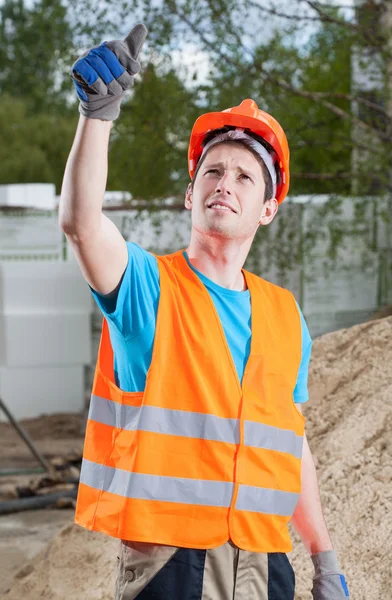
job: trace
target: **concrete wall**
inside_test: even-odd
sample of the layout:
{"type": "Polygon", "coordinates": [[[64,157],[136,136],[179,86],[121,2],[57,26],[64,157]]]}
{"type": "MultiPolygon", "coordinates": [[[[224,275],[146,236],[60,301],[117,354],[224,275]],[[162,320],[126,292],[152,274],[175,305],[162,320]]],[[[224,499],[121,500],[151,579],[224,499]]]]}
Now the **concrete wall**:
{"type": "MultiPolygon", "coordinates": [[[[325,221],[325,229],[338,226],[337,232],[341,237],[341,244],[334,260],[328,259],[329,237],[320,235],[315,241],[311,252],[304,255],[303,270],[304,279],[302,305],[311,332],[313,336],[351,326],[367,319],[384,303],[392,302],[391,274],[392,258],[391,252],[385,254],[388,242],[383,219],[375,214],[373,202],[364,200],[365,215],[362,224],[354,230],[354,216],[355,204],[353,200],[347,198],[337,209],[337,215],[321,216],[325,221]],[[388,257],[389,284],[382,286],[381,281],[383,274],[383,256],[388,257]]],[[[325,203],[320,200],[305,206],[303,213],[303,231],[305,236],[322,213],[325,203]]]]}

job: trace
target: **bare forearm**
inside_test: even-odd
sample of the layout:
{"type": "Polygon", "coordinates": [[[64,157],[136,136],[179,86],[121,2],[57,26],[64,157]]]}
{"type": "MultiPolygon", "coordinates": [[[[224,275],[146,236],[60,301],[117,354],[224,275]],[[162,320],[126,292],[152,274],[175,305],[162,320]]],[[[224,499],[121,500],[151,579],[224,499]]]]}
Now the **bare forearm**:
{"type": "Polygon", "coordinates": [[[291,522],[298,533],[307,550],[311,554],[328,550],[333,548],[322,511],[319,489],[316,471],[313,459],[305,436],[302,464],[302,491],[291,522]]]}
{"type": "Polygon", "coordinates": [[[107,178],[108,146],[110,134],[111,122],[81,116],[79,122],[73,146],[66,166],[59,210],[59,223],[67,238],[84,277],[91,287],[101,294],[111,293],[118,285],[127,265],[128,255],[126,244],[120,232],[115,225],[102,211],[103,201],[107,178]]]}
{"type": "Polygon", "coordinates": [[[80,116],[74,142],[67,163],[63,181],[59,211],[59,219],[60,225],[64,231],[73,232],[96,229],[100,226],[103,200],[107,181],[108,163],[108,146],[112,122],[95,119],[91,119],[80,116]]]}

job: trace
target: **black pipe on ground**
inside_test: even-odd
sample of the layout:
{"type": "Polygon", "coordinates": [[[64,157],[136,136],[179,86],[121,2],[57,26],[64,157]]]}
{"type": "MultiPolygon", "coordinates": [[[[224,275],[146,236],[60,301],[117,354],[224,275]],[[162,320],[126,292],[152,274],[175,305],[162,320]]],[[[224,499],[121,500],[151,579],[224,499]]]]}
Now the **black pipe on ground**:
{"type": "Polygon", "coordinates": [[[0,502],[0,515],[4,515],[27,510],[40,509],[55,506],[57,501],[62,498],[77,498],[77,488],[72,490],[65,490],[46,495],[14,499],[0,502]]]}

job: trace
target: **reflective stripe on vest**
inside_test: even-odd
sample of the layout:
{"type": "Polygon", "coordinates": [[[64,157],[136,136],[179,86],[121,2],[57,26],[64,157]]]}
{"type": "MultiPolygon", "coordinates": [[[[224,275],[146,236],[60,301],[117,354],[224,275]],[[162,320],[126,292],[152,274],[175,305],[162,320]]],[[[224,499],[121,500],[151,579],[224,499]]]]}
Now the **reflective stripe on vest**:
{"type": "Polygon", "coordinates": [[[301,491],[301,461],[305,419],[294,404],[293,395],[301,359],[301,327],[298,309],[291,293],[244,271],[252,306],[252,333],[250,354],[240,383],[218,314],[206,287],[189,267],[181,251],[169,256],[157,257],[160,279],[160,294],[152,359],[146,380],[145,391],[124,393],[115,383],[113,354],[108,325],[104,319],[87,427],[75,520],[79,525],[127,540],[203,549],[217,547],[230,539],[241,549],[258,552],[289,552],[292,548],[288,527],[301,491]]]}
{"type": "MultiPolygon", "coordinates": [[[[128,498],[178,503],[223,507],[231,507],[234,484],[229,482],[167,477],[134,473],[120,469],[115,469],[83,459],[80,482],[99,490],[105,491],[128,498]]],[[[237,510],[250,511],[276,515],[287,516],[291,515],[298,499],[298,494],[251,486],[240,485],[236,505],[237,510]]]]}
{"type": "MultiPolygon", "coordinates": [[[[238,444],[240,442],[239,419],[225,419],[214,415],[175,410],[149,406],[138,407],[120,404],[92,394],[89,415],[89,419],[118,429],[148,431],[156,433],[197,438],[238,444]]],[[[244,421],[244,444],[246,445],[288,453],[298,458],[302,457],[302,450],[303,436],[297,436],[293,431],[286,430],[256,422],[244,421]]]]}

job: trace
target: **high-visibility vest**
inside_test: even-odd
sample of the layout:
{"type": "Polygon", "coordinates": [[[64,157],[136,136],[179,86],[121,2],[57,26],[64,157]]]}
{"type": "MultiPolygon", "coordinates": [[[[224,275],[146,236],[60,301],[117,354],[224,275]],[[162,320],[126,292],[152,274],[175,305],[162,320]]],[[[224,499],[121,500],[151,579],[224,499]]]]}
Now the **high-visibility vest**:
{"type": "Polygon", "coordinates": [[[104,319],[87,426],[75,521],[81,526],[126,540],[204,549],[216,547],[230,539],[241,549],[263,552],[289,552],[292,547],[287,525],[294,511],[301,489],[301,461],[305,419],[294,403],[293,394],[301,359],[301,326],[299,312],[292,294],[243,270],[250,294],[252,334],[250,352],[241,385],[216,308],[207,289],[190,267],[181,251],[167,256],[157,257],[160,279],[160,295],[152,359],[143,392],[123,392],[114,382],[113,355],[107,323],[104,319]]]}

